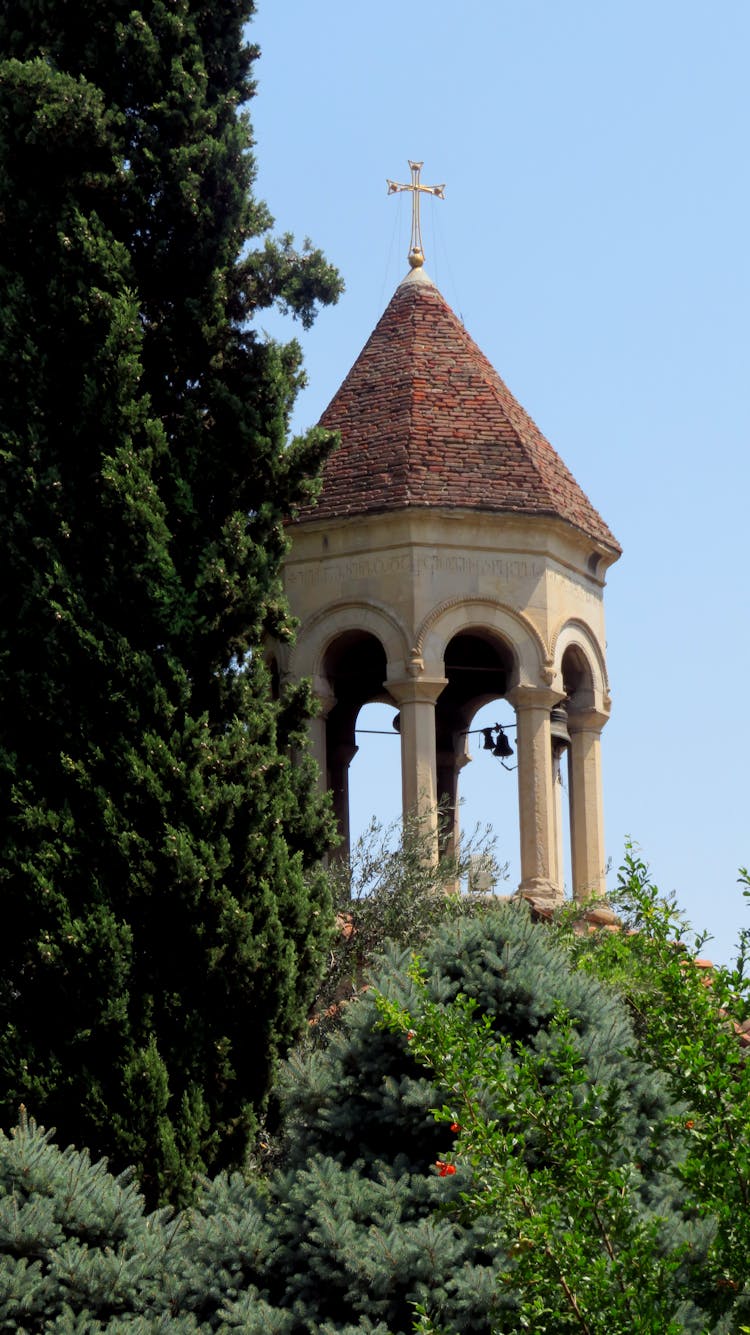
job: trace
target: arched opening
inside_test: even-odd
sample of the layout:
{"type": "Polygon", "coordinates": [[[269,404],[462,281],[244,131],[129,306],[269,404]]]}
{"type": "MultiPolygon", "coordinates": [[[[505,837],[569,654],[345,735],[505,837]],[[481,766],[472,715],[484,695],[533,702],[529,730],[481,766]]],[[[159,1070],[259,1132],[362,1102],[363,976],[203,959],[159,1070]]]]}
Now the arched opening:
{"type": "Polygon", "coordinates": [[[580,646],[573,644],[567,647],[562,655],[561,669],[565,694],[565,720],[567,727],[567,775],[570,841],[570,883],[574,897],[582,898],[603,893],[605,880],[603,821],[601,807],[601,789],[599,735],[603,719],[596,711],[596,695],[592,669],[584,651],[580,646]]]}
{"type": "Polygon", "coordinates": [[[437,796],[447,815],[441,834],[443,850],[452,855],[458,848],[460,818],[467,829],[490,827],[498,839],[497,854],[500,862],[511,861],[518,845],[517,788],[510,771],[514,768],[511,756],[501,757],[495,746],[499,735],[492,731],[492,747],[486,746],[487,738],[481,729],[493,730],[495,722],[512,727],[512,715],[509,704],[504,711],[496,704],[505,697],[514,673],[514,654],[505,641],[483,629],[464,630],[452,637],[445,649],[444,668],[447,684],[436,703],[437,796]]]}
{"type": "Polygon", "coordinates": [[[581,648],[576,645],[569,645],[564,652],[561,666],[564,690],[566,695],[565,705],[568,710],[591,708],[594,704],[593,676],[587,660],[581,648]]]}
{"type": "MultiPolygon", "coordinates": [[[[551,707],[558,693],[519,683],[521,651],[515,641],[497,629],[469,624],[452,635],[443,649],[442,668],[426,675],[426,688],[418,680],[388,680],[389,662],[383,640],[371,630],[345,629],[332,639],[319,660],[325,722],[320,718],[320,754],[341,835],[340,858],[350,856],[352,816],[357,834],[365,829],[373,816],[386,826],[399,814],[402,799],[416,813],[419,801],[410,792],[429,792],[431,813],[436,795],[445,813],[439,836],[444,854],[459,853],[459,819],[466,832],[489,827],[496,837],[496,861],[509,864],[510,880],[530,892],[557,895],[566,887],[575,894],[591,893],[602,856],[598,745],[601,716],[594,711],[596,679],[584,646],[569,643],[560,658],[565,698],[551,707]],[[366,752],[352,774],[350,767],[361,744],[366,752]],[[570,820],[563,819],[563,806],[570,806],[570,820]]],[[[430,836],[436,850],[434,824],[430,836]]]]}
{"type": "Polygon", "coordinates": [[[357,749],[355,730],[358,715],[363,705],[374,700],[388,700],[384,686],[387,670],[385,649],[375,635],[365,631],[349,630],[341,634],[327,648],[323,662],[323,672],[335,701],[326,719],[326,749],[327,787],[331,793],[341,839],[338,856],[347,858],[350,845],[349,784],[349,768],[357,749]]]}
{"type": "Polygon", "coordinates": [[[402,813],[401,746],[399,732],[393,721],[398,721],[397,707],[392,703],[373,701],[362,705],[355,722],[355,736],[357,751],[350,768],[349,785],[350,834],[353,854],[358,838],[365,835],[374,820],[382,831],[382,841],[397,843],[402,813]]]}
{"type": "MultiPolygon", "coordinates": [[[[503,874],[491,884],[502,893],[512,893],[521,880],[517,769],[516,729],[514,712],[509,702],[500,699],[484,704],[471,719],[467,740],[466,762],[460,773],[458,787],[460,825],[463,839],[477,832],[491,831],[493,856],[503,874]],[[512,754],[502,756],[497,746],[499,723],[512,754]]],[[[475,874],[474,867],[470,878],[477,889],[490,888],[481,860],[475,874]]]]}

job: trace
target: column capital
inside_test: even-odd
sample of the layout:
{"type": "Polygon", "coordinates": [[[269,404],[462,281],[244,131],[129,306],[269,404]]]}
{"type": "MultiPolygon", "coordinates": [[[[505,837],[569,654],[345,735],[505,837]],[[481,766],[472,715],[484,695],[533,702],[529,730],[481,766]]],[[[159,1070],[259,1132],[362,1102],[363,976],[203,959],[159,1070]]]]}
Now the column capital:
{"type": "Polygon", "coordinates": [[[599,734],[608,721],[610,716],[608,711],[603,711],[592,708],[588,708],[580,710],[568,710],[567,719],[569,733],[593,732],[599,734]]]}
{"type": "Polygon", "coordinates": [[[386,689],[399,706],[410,703],[434,703],[448,683],[447,677],[426,676],[411,677],[397,681],[387,679],[385,683],[386,689]]]}
{"type": "Polygon", "coordinates": [[[317,675],[312,678],[312,689],[320,707],[319,716],[325,719],[337,702],[335,694],[332,690],[327,678],[317,675]]]}
{"type": "Polygon", "coordinates": [[[334,744],[330,749],[330,755],[329,759],[332,764],[339,764],[343,766],[347,769],[359,749],[358,744],[345,741],[341,741],[334,744]]]}
{"type": "Polygon", "coordinates": [[[565,698],[565,693],[546,687],[538,687],[531,685],[518,685],[506,693],[506,697],[513,707],[518,711],[534,709],[544,709],[550,711],[565,698]]]}

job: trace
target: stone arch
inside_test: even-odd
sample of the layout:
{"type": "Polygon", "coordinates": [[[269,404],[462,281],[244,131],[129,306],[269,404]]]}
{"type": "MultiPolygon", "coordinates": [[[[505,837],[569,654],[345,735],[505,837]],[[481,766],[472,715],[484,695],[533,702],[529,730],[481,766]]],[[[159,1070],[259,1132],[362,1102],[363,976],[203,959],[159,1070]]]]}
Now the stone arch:
{"type": "Polygon", "coordinates": [[[448,685],[436,702],[437,791],[449,817],[444,836],[446,848],[450,853],[457,845],[459,837],[460,774],[469,759],[468,736],[477,710],[492,700],[508,696],[518,687],[542,690],[546,699],[553,668],[544,640],[531,620],[519,610],[491,597],[463,595],[442,602],[425,617],[420,628],[414,651],[428,673],[444,672],[448,685]],[[458,653],[457,671],[461,674],[454,679],[452,661],[456,649],[458,653]],[[482,683],[487,680],[489,688],[485,695],[482,683]]]}
{"type": "Polygon", "coordinates": [[[603,648],[587,623],[580,618],[569,618],[559,626],[553,638],[554,662],[565,698],[560,712],[563,720],[561,750],[567,753],[566,761],[570,827],[571,874],[573,894],[577,898],[598,897],[605,893],[605,876],[604,837],[601,798],[600,735],[609,713],[608,682],[603,648]]]}
{"type": "Polygon", "coordinates": [[[423,621],[418,634],[414,652],[430,664],[442,663],[447,645],[456,635],[474,628],[497,635],[509,648],[514,662],[511,686],[533,684],[549,684],[553,674],[552,660],[542,637],[529,618],[515,609],[493,598],[456,598],[447,601],[434,608],[423,621]]]}
{"type": "Polygon", "coordinates": [[[443,653],[442,670],[446,683],[435,703],[436,762],[437,796],[442,811],[441,838],[444,851],[450,855],[457,853],[460,833],[459,809],[463,786],[462,774],[472,758],[469,740],[476,716],[483,707],[493,705],[507,696],[508,689],[518,677],[518,653],[509,638],[484,624],[486,618],[478,625],[473,621],[467,626],[462,626],[447,640],[443,653]]]}
{"type": "Polygon", "coordinates": [[[308,676],[315,680],[323,675],[323,666],[326,653],[335,640],[341,635],[355,630],[372,634],[382,644],[389,669],[405,662],[409,655],[409,633],[401,620],[386,606],[373,600],[364,601],[342,600],[323,609],[306,620],[298,631],[296,642],[290,656],[290,671],[297,678],[308,676]]]}
{"type": "Polygon", "coordinates": [[[562,623],[553,636],[552,653],[556,673],[561,681],[564,680],[563,664],[566,657],[571,650],[580,656],[590,679],[589,686],[591,698],[584,703],[600,708],[609,701],[609,686],[604,653],[597,639],[587,624],[579,618],[572,618],[562,623]]]}
{"type": "Polygon", "coordinates": [[[296,678],[309,677],[321,705],[320,714],[311,721],[310,732],[312,747],[319,769],[321,786],[330,792],[342,842],[336,855],[346,857],[349,849],[349,767],[358,748],[356,740],[356,720],[363,705],[371,701],[390,699],[385,683],[395,664],[402,665],[408,653],[409,637],[404,626],[387,605],[370,600],[362,601],[348,599],[334,603],[314,614],[303,623],[290,656],[290,672],[296,678]]]}

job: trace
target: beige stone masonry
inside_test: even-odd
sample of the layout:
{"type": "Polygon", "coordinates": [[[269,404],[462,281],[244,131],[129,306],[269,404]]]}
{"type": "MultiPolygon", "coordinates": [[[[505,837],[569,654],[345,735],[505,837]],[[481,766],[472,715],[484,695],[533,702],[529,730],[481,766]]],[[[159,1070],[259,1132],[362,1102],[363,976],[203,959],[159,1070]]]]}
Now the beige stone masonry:
{"type": "Polygon", "coordinates": [[[578,899],[599,898],[605,893],[606,862],[601,794],[601,732],[608,719],[608,713],[592,709],[569,712],[568,725],[571,739],[570,758],[570,802],[572,867],[574,896],[578,899]]]}
{"type": "Polygon", "coordinates": [[[562,898],[562,887],[559,876],[552,747],[550,728],[550,711],[563,697],[560,692],[531,686],[519,686],[508,692],[507,697],[516,710],[517,725],[518,785],[522,878],[518,891],[535,897],[562,898]]]}
{"type": "Polygon", "coordinates": [[[502,698],[516,710],[521,893],[554,904],[564,889],[562,780],[568,776],[572,891],[580,899],[600,893],[605,883],[600,738],[609,710],[603,594],[606,571],[621,553],[616,540],[565,465],[456,318],[421,267],[404,279],[322,418],[322,425],[340,431],[340,444],[325,464],[320,500],[287,529],[292,544],[284,566],[285,593],[300,627],[294,645],[268,646],[281,682],[309,677],[322,706],[309,731],[322,785],[331,790],[345,850],[348,837],[348,766],[356,750],[356,718],[365,702],[388,701],[400,711],[403,812],[418,812],[436,857],[441,836],[448,850],[457,838],[461,772],[469,757],[467,738],[480,708],[502,698]],[[436,801],[453,810],[453,831],[437,832],[436,801]],[[562,709],[552,737],[550,711],[556,704],[562,709]]]}
{"type": "MultiPolygon", "coordinates": [[[[549,719],[551,707],[567,697],[565,664],[574,659],[581,679],[567,706],[570,739],[568,754],[573,894],[584,897],[599,892],[603,884],[604,854],[599,738],[610,707],[604,645],[603,575],[612,555],[558,518],[408,510],[329,522],[312,520],[291,529],[294,544],[285,564],[285,584],[292,611],[300,623],[295,645],[284,653],[284,672],[293,679],[310,677],[321,704],[320,716],[311,723],[311,743],[324,786],[332,785],[342,833],[346,839],[346,754],[353,753],[353,722],[346,735],[335,731],[338,682],[329,665],[342,645],[359,644],[359,671],[373,653],[382,655],[367,688],[367,699],[388,700],[400,709],[403,811],[419,811],[434,834],[437,785],[436,725],[448,679],[444,659],[452,644],[467,636],[489,643],[507,666],[504,696],[516,711],[522,892],[555,899],[563,894],[561,786],[556,782],[549,719]]],[[[460,791],[459,771],[466,762],[466,745],[454,726],[448,753],[442,743],[443,765],[455,751],[450,792],[460,791]]],[[[485,698],[466,702],[467,725],[485,698]]],[[[364,696],[349,711],[359,712],[364,696]]]]}
{"type": "Polygon", "coordinates": [[[448,682],[444,676],[430,678],[420,675],[400,681],[388,680],[388,691],[400,708],[400,723],[402,780],[402,811],[417,816],[432,857],[437,858],[437,814],[435,702],[448,682]]]}

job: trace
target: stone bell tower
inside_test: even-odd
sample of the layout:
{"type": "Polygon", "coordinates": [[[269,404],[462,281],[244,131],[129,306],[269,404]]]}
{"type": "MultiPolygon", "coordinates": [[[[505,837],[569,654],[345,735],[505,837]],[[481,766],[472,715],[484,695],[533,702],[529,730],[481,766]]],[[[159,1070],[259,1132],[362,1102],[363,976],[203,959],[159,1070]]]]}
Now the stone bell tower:
{"type": "Polygon", "coordinates": [[[311,742],[324,786],[331,790],[342,834],[348,839],[348,768],[355,751],[356,714],[367,701],[389,701],[400,711],[403,810],[418,812],[437,843],[436,806],[442,797],[456,810],[460,771],[467,760],[467,733],[479,707],[502,697],[515,709],[522,894],[553,899],[562,896],[560,760],[567,751],[572,888],[577,898],[603,894],[605,865],[599,738],[610,708],[605,656],[603,593],[605,571],[620,555],[620,546],[560,459],[459,322],[424,270],[418,213],[419,189],[437,193],[443,188],[419,186],[419,164],[412,164],[412,181],[413,201],[411,268],[320,421],[341,433],[341,445],[326,464],[320,501],[289,528],[292,544],[283,575],[290,606],[300,623],[296,644],[275,649],[281,677],[310,677],[322,709],[311,725],[311,742]]]}

